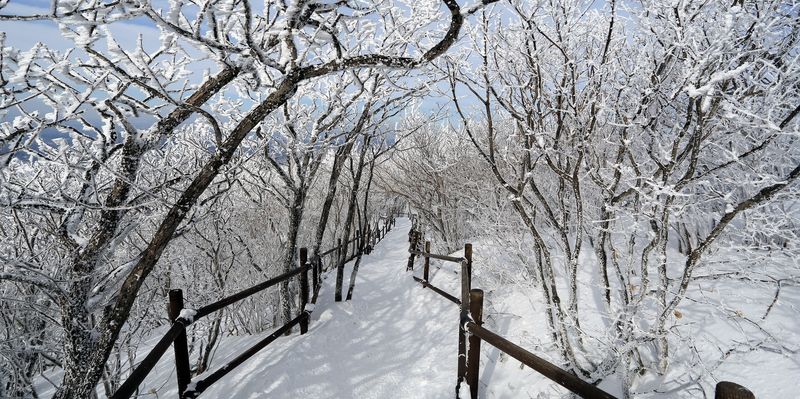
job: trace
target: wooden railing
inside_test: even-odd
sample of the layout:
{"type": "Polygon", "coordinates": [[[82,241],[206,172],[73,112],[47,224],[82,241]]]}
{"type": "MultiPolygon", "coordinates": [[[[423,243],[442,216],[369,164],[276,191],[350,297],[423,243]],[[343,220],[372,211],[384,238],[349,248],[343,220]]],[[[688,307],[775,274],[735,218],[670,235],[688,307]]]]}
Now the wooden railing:
{"type": "MultiPolygon", "coordinates": [[[[458,336],[458,359],[456,389],[456,397],[459,397],[461,382],[467,382],[471,399],[477,399],[479,391],[479,373],[481,342],[484,341],[536,371],[550,380],[555,382],[583,398],[615,399],[615,397],[594,385],[580,379],[575,374],[561,368],[541,358],[488,329],[482,327],[484,294],[482,290],[472,288],[472,244],[465,244],[463,258],[430,253],[431,241],[424,241],[424,250],[421,249],[424,234],[413,229],[409,234],[409,259],[407,270],[413,270],[416,256],[424,257],[423,278],[411,275],[415,280],[439,295],[460,306],[460,318],[458,336]],[[460,299],[431,284],[429,277],[430,259],[436,259],[460,264],[461,289],[460,299]],[[467,339],[469,343],[467,352],[467,339]]],[[[754,394],[741,385],[725,381],[717,383],[715,390],[715,399],[754,399],[754,394]]]]}
{"type": "MultiPolygon", "coordinates": [[[[429,288],[434,292],[456,304],[460,305],[461,301],[454,296],[435,286],[429,282],[429,277],[430,259],[436,259],[461,264],[468,259],[463,258],[434,254],[430,253],[430,241],[426,241],[424,251],[414,249],[416,240],[420,240],[420,238],[415,236],[415,232],[412,231],[411,238],[410,239],[412,243],[409,252],[410,254],[408,270],[413,270],[414,260],[415,256],[420,256],[424,257],[423,276],[421,279],[412,275],[413,279],[422,284],[424,288],[429,288]]],[[[466,246],[465,248],[465,254],[467,253],[466,246]]]]}
{"type": "Polygon", "coordinates": [[[308,304],[316,302],[321,284],[321,276],[324,271],[322,259],[335,253],[337,262],[347,262],[369,250],[384,238],[394,224],[394,217],[389,217],[382,224],[366,231],[363,235],[358,231],[353,239],[344,242],[337,240],[337,246],[321,253],[309,260],[307,248],[301,248],[299,252],[299,267],[195,310],[184,308],[183,292],[179,289],[169,290],[168,314],[172,324],[169,329],[131,373],[110,398],[115,399],[130,398],[168,349],[173,345],[179,398],[195,398],[212,385],[238,366],[283,335],[289,332],[294,326],[299,325],[301,335],[307,333],[309,324],[311,310],[308,304]],[[186,328],[198,320],[208,315],[281,283],[290,280],[299,275],[299,293],[300,311],[297,316],[228,362],[202,378],[192,380],[186,332],[186,328]],[[312,273],[309,290],[309,270],[312,273]],[[352,248],[352,255],[347,254],[352,248]]]}

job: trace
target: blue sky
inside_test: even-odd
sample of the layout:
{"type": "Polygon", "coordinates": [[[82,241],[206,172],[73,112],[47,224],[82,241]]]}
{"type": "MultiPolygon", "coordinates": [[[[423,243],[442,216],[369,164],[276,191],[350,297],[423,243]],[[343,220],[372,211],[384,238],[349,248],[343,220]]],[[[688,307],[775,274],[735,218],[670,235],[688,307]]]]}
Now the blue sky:
{"type": "MultiPolygon", "coordinates": [[[[38,41],[53,49],[64,50],[75,46],[71,41],[63,38],[56,23],[48,20],[38,21],[0,21],[0,30],[6,34],[6,45],[22,50],[31,49],[38,41]]],[[[115,35],[115,39],[125,48],[134,45],[138,35],[142,34],[148,42],[157,43],[158,31],[152,23],[142,18],[112,24],[111,28],[115,35]]],[[[12,0],[0,10],[0,14],[11,15],[35,15],[49,12],[50,0],[12,0]]]]}

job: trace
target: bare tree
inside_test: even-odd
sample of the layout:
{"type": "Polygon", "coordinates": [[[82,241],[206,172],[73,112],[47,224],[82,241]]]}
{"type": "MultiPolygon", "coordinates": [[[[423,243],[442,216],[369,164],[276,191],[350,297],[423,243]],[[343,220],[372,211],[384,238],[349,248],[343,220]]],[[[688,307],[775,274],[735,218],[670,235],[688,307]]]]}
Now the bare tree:
{"type": "Polygon", "coordinates": [[[795,17],[781,12],[779,1],[670,6],[649,2],[623,9],[625,15],[636,15],[635,23],[620,23],[621,4],[612,1],[602,10],[588,10],[585,4],[548,2],[537,8],[524,1],[511,2],[516,21],[500,29],[491,13],[484,15],[483,23],[470,32],[471,52],[453,59],[449,74],[451,96],[462,128],[532,237],[531,252],[536,255],[541,289],[554,341],[567,364],[586,377],[599,378],[621,370],[626,395],[639,372],[665,373],[669,359],[670,325],[703,257],[739,216],[777,206],[795,193],[798,174],[796,143],[788,132],[797,130],[798,70],[789,60],[798,39],[795,17]],[[581,287],[600,288],[609,325],[607,336],[588,347],[581,321],[585,316],[579,300],[581,287]],[[670,251],[670,242],[682,241],[683,258],[670,251]],[[592,245],[594,259],[585,255],[586,243],[592,245]],[[724,21],[720,30],[708,28],[724,21]]]}
{"type": "Polygon", "coordinates": [[[442,55],[456,40],[467,16],[491,0],[466,10],[452,0],[442,1],[449,22],[436,24],[440,15],[398,16],[381,3],[356,10],[345,3],[326,4],[312,1],[268,2],[258,9],[249,1],[203,2],[201,7],[178,0],[162,11],[145,1],[80,2],[54,1],[50,10],[36,15],[2,15],[2,21],[48,20],[58,24],[64,36],[76,43],[72,51],[60,52],[40,43],[28,51],[2,53],[3,109],[13,112],[14,123],[4,125],[3,139],[3,217],[14,220],[14,213],[26,213],[12,224],[18,232],[3,240],[16,246],[33,232],[47,236],[24,251],[5,256],[1,280],[22,284],[54,299],[63,331],[59,356],[64,376],[55,398],[91,397],[143,284],[182,225],[196,216],[193,208],[225,170],[245,139],[297,92],[304,82],[343,71],[365,67],[416,68],[442,55]],[[161,32],[154,52],[142,39],[126,45],[112,34],[112,26],[138,17],[161,32]],[[193,156],[193,172],[187,173],[157,164],[164,153],[193,156]],[[385,37],[365,40],[360,20],[369,18],[382,24],[385,37]],[[200,65],[211,65],[214,70],[198,81],[192,71],[200,65]],[[241,105],[219,101],[234,91],[244,95],[241,105]],[[137,221],[140,214],[150,215],[153,227],[144,232],[137,221]],[[197,147],[178,145],[193,142],[191,134],[202,132],[208,137],[197,147]],[[440,38],[429,46],[420,44],[435,32],[440,38]],[[117,250],[122,245],[131,250],[124,253],[117,250]],[[393,36],[398,28],[407,33],[393,36]],[[41,106],[47,113],[35,112],[41,106]],[[37,160],[24,165],[24,159],[37,160]]]}

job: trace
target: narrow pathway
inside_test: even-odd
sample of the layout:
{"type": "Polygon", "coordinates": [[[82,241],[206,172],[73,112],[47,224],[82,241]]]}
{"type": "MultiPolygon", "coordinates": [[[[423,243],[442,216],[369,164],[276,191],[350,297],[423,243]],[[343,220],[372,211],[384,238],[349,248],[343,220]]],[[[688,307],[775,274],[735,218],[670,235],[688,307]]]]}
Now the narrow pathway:
{"type": "MultiPolygon", "coordinates": [[[[204,397],[257,398],[440,398],[453,397],[456,369],[458,307],[415,283],[406,270],[409,220],[398,219],[396,226],[372,252],[362,258],[352,301],[333,303],[334,273],[329,273],[323,283],[308,335],[282,338],[238,368],[204,393],[204,397]]],[[[217,357],[213,364],[223,364],[225,357],[217,357]]],[[[352,267],[352,262],[346,266],[346,281],[352,267]]]]}

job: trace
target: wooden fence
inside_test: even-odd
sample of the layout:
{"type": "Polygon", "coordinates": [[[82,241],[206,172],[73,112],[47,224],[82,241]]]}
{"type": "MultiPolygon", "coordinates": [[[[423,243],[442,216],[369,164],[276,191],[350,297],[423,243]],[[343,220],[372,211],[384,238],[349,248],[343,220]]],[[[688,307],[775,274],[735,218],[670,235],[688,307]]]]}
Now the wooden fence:
{"type": "Polygon", "coordinates": [[[173,346],[179,398],[195,398],[220,379],[281,336],[289,332],[294,326],[299,325],[301,335],[307,333],[311,311],[307,304],[316,302],[321,284],[321,276],[323,272],[323,258],[330,255],[335,255],[335,262],[348,262],[363,253],[367,252],[388,233],[394,224],[394,217],[389,217],[381,224],[367,230],[363,235],[359,230],[354,238],[343,243],[341,239],[337,239],[337,246],[321,253],[309,261],[307,248],[301,248],[299,252],[299,267],[195,310],[185,308],[182,289],[169,290],[168,316],[172,323],[169,329],[110,398],[115,399],[130,398],[168,349],[173,346]],[[202,378],[192,380],[186,332],[186,328],[198,320],[210,314],[283,282],[289,281],[298,275],[300,311],[297,316],[228,362],[202,378]],[[309,282],[309,270],[312,274],[309,282]]]}
{"type": "MultiPolygon", "coordinates": [[[[472,288],[473,244],[465,244],[463,258],[431,253],[431,241],[425,241],[422,249],[423,234],[413,228],[409,234],[409,259],[407,270],[412,270],[417,256],[423,257],[423,277],[411,276],[419,283],[448,300],[460,306],[460,316],[458,334],[458,341],[456,397],[459,397],[460,386],[465,380],[468,385],[471,399],[477,399],[479,391],[480,358],[481,342],[484,341],[536,371],[550,380],[555,382],[583,398],[615,399],[615,397],[594,385],[580,379],[575,374],[561,368],[541,358],[486,328],[482,327],[484,294],[482,290],[472,288]],[[461,287],[460,299],[431,284],[429,277],[430,258],[460,264],[461,287]],[[467,352],[467,339],[469,343],[467,352]]],[[[716,384],[715,399],[755,399],[753,393],[740,385],[731,382],[723,381],[716,384]]]]}

